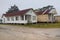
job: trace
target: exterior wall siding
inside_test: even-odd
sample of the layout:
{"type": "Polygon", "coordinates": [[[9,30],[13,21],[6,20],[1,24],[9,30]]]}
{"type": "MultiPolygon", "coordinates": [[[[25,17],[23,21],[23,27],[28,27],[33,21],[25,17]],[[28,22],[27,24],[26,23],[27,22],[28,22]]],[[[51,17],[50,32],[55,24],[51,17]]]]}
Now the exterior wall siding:
{"type": "Polygon", "coordinates": [[[20,19],[20,16],[18,16],[18,19],[20,20],[15,20],[15,16],[12,17],[14,17],[14,21],[11,20],[11,17],[8,18],[10,18],[9,22],[5,16],[5,22],[4,22],[4,18],[3,20],[3,23],[21,23],[27,23],[27,21],[23,20],[20,19]]]}
{"type": "Polygon", "coordinates": [[[36,13],[31,10],[27,12],[26,15],[31,15],[31,23],[33,23],[37,22],[37,18],[37,15],[35,14],[36,13]],[[36,18],[35,20],[33,20],[33,16],[35,16],[36,18]]]}
{"type": "Polygon", "coordinates": [[[55,16],[55,20],[56,22],[60,22],[60,16],[55,16]]]}
{"type": "Polygon", "coordinates": [[[43,15],[38,15],[37,18],[38,22],[48,22],[49,21],[48,16],[47,14],[43,15]]]}

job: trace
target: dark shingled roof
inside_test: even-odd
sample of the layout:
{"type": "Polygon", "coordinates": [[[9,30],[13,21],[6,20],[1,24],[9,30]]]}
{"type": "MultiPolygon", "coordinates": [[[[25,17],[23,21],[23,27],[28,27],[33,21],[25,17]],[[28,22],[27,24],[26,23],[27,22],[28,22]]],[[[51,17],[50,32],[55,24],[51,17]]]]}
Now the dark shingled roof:
{"type": "Polygon", "coordinates": [[[34,12],[38,15],[40,15],[44,13],[42,12],[44,12],[46,13],[43,14],[48,14],[49,14],[49,13],[52,9],[48,10],[46,12],[45,11],[46,10],[42,11],[34,12]]]}
{"type": "Polygon", "coordinates": [[[31,8],[23,10],[21,10],[16,12],[10,13],[2,14],[7,17],[14,16],[23,15],[29,11],[30,10],[34,10],[31,8]]]}

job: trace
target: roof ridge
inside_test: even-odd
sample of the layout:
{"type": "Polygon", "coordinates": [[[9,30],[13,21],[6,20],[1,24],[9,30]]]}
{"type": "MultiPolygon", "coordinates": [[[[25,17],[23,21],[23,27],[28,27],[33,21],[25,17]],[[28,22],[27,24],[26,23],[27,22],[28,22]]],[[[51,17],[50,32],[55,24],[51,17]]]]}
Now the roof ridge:
{"type": "Polygon", "coordinates": [[[30,9],[26,9],[19,11],[10,13],[6,13],[5,16],[12,16],[23,15],[30,10],[32,10],[32,8],[28,8],[30,9]]]}

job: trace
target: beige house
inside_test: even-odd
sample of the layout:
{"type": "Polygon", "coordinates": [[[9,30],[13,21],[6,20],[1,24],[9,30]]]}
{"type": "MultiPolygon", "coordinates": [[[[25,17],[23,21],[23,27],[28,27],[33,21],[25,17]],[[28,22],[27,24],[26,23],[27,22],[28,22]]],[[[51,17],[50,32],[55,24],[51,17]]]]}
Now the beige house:
{"type": "Polygon", "coordinates": [[[37,18],[38,22],[48,22],[49,21],[48,16],[47,14],[43,15],[38,15],[37,18]]]}
{"type": "Polygon", "coordinates": [[[60,22],[60,14],[59,16],[55,16],[55,20],[56,22],[60,22]]]}
{"type": "Polygon", "coordinates": [[[41,11],[42,10],[38,11],[35,11],[37,15],[37,18],[38,22],[55,22],[55,17],[53,16],[57,13],[55,8],[52,8],[50,7],[46,9],[41,11]]]}

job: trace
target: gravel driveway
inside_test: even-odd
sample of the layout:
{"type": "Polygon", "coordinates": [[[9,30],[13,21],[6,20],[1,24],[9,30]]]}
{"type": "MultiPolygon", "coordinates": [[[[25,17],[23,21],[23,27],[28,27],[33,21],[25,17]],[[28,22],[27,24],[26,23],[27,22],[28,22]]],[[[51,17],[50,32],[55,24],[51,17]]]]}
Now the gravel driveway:
{"type": "Polygon", "coordinates": [[[10,25],[12,26],[8,25],[0,25],[0,40],[60,40],[60,28],[44,28],[46,29],[42,28],[44,29],[40,28],[30,28],[24,27],[14,26],[10,25]]]}

